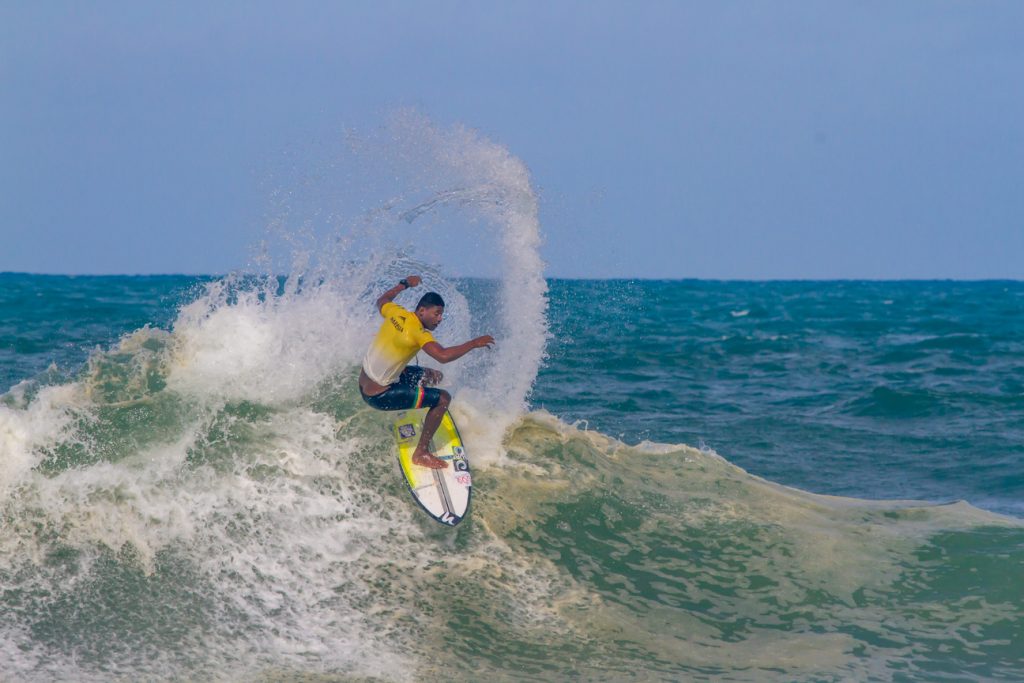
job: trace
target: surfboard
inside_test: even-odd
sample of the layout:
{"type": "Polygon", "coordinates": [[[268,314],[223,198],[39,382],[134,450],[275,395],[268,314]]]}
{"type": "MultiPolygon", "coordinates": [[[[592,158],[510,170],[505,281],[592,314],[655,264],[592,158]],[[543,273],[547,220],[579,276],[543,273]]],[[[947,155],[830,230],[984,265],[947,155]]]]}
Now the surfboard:
{"type": "Polygon", "coordinates": [[[468,458],[456,425],[450,414],[446,411],[431,443],[431,452],[449,464],[441,470],[419,466],[412,463],[412,456],[419,441],[423,421],[428,409],[424,408],[398,412],[393,424],[393,432],[398,448],[398,457],[402,473],[414,499],[432,518],[443,524],[455,527],[468,513],[472,490],[472,482],[468,458]]]}

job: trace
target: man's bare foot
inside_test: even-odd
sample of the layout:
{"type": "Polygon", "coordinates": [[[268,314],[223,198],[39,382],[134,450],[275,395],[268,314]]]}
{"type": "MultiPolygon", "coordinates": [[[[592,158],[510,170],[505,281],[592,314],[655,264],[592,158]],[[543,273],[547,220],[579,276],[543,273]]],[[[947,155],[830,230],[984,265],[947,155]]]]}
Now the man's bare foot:
{"type": "Polygon", "coordinates": [[[434,469],[443,469],[447,467],[447,463],[428,452],[420,452],[418,451],[413,453],[412,460],[413,464],[434,469]]]}

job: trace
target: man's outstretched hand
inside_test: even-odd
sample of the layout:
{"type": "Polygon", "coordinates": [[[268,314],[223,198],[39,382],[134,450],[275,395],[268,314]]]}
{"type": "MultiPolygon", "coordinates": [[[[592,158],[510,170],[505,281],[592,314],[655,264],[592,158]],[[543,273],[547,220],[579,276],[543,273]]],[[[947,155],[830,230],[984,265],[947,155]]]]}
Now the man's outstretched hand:
{"type": "Polygon", "coordinates": [[[408,283],[410,288],[414,288],[419,286],[422,281],[420,276],[412,275],[408,275],[405,279],[408,283]]]}
{"type": "Polygon", "coordinates": [[[474,339],[472,342],[474,348],[490,348],[495,345],[495,341],[493,337],[489,335],[485,335],[474,339]]]}

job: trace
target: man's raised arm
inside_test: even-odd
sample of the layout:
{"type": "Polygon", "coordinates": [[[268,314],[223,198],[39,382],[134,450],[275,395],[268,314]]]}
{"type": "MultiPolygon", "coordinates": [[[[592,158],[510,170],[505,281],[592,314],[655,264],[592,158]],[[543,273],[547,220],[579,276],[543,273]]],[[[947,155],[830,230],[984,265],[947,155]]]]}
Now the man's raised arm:
{"type": "Polygon", "coordinates": [[[408,288],[418,287],[421,282],[420,276],[410,275],[393,287],[382,294],[376,301],[376,306],[379,312],[385,304],[393,301],[398,294],[408,288]]]}

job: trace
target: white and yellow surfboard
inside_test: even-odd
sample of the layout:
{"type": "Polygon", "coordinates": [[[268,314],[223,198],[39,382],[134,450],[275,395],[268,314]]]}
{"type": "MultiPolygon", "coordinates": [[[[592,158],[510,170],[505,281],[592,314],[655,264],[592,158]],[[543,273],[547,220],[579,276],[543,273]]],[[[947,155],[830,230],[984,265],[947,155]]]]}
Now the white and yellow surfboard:
{"type": "Polygon", "coordinates": [[[468,513],[472,490],[472,482],[468,458],[457,428],[450,414],[446,411],[431,442],[430,451],[449,465],[443,469],[433,469],[412,464],[412,456],[419,441],[424,418],[427,412],[425,408],[398,412],[393,425],[393,433],[397,443],[399,462],[408,487],[417,503],[436,521],[451,526],[458,524],[468,513]]]}

